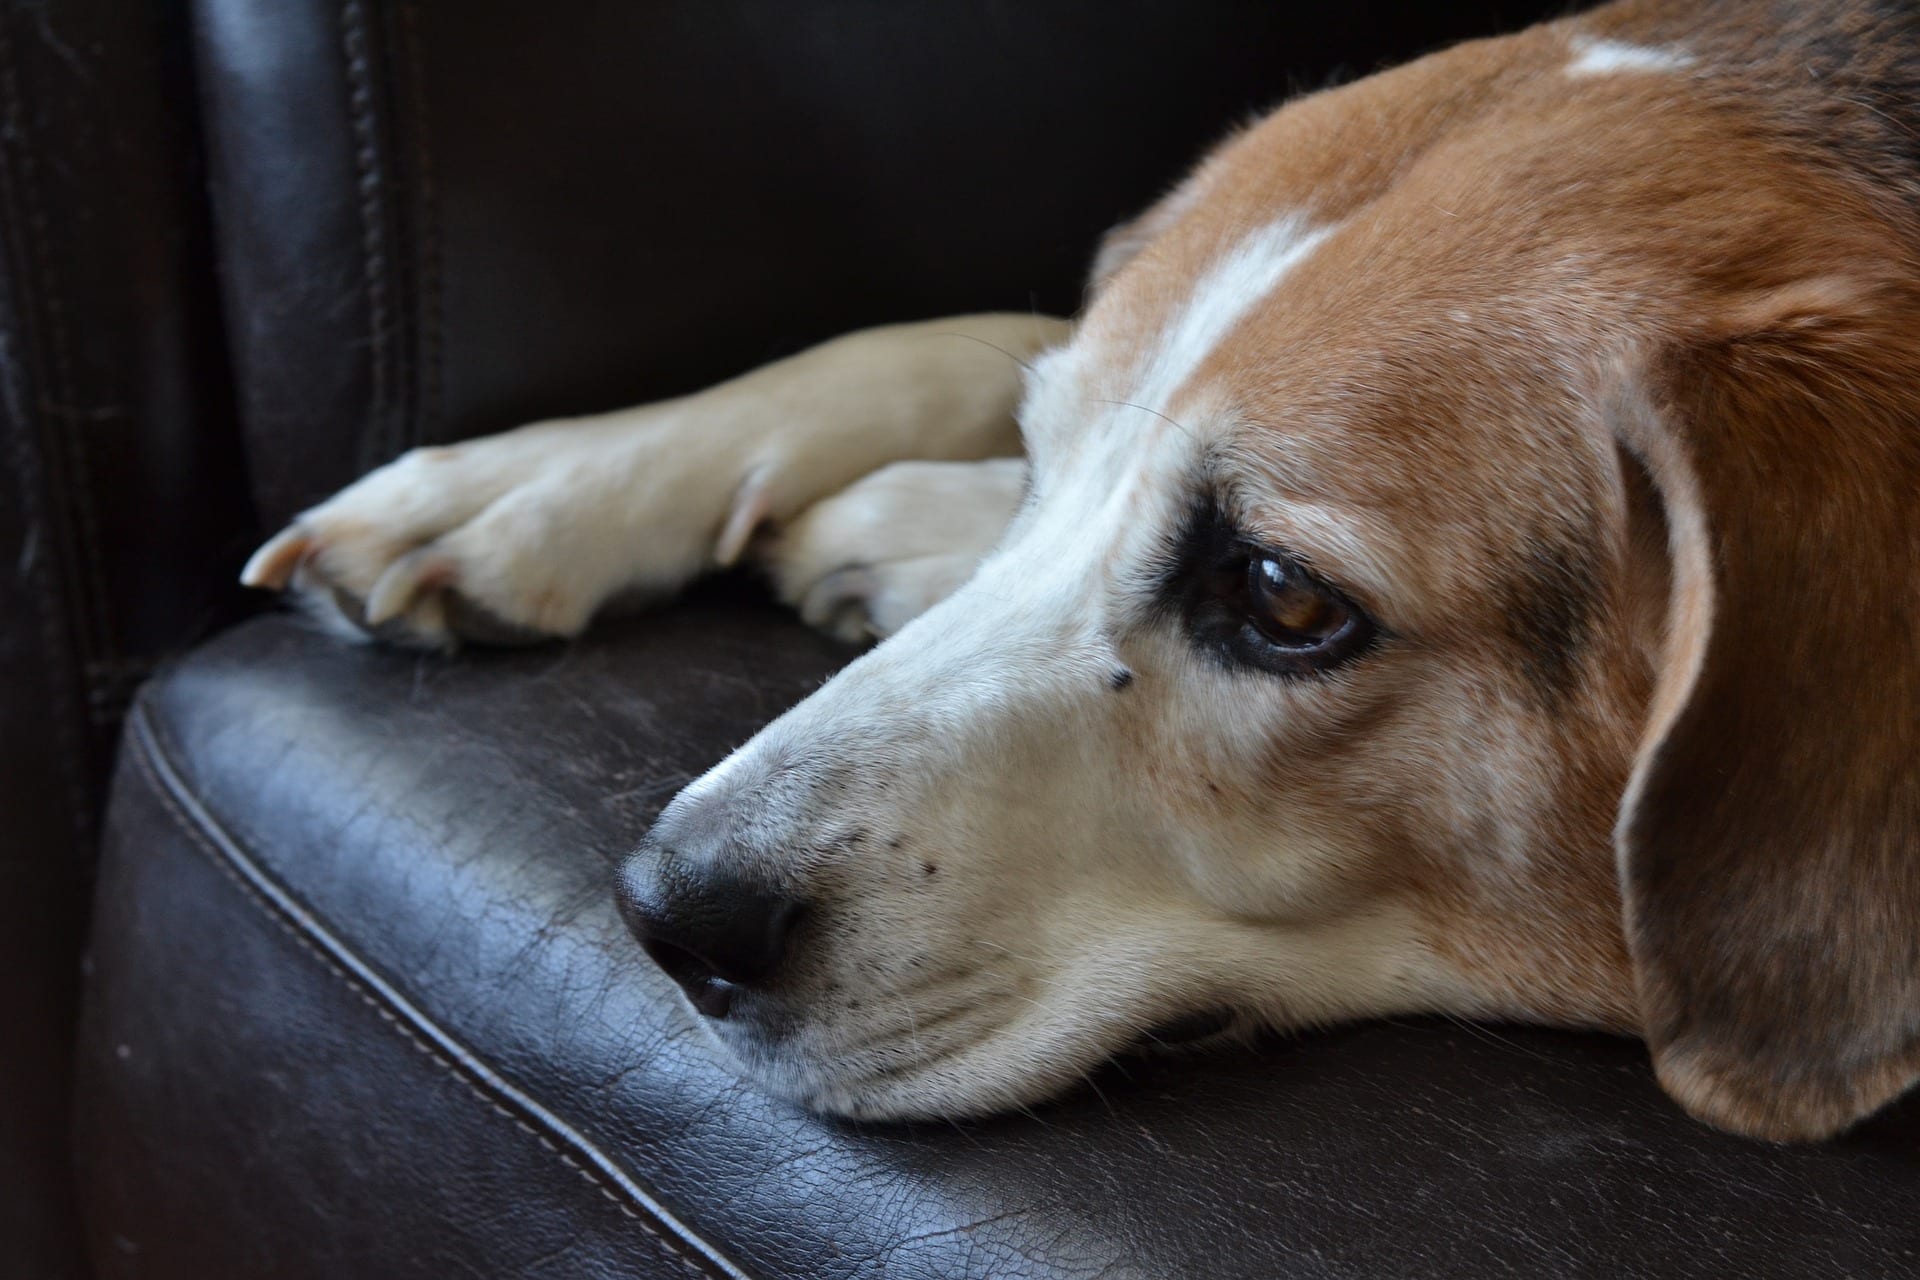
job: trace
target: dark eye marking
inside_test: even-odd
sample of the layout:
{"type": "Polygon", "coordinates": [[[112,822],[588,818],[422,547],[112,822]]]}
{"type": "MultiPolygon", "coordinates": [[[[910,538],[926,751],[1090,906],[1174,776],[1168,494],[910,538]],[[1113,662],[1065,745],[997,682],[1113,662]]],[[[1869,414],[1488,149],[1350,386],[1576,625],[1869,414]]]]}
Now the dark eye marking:
{"type": "Polygon", "coordinates": [[[1287,552],[1255,543],[1237,530],[1211,499],[1197,505],[1174,544],[1161,600],[1179,617],[1197,644],[1229,666],[1250,667],[1283,676],[1308,676],[1330,671],[1370,648],[1380,628],[1360,607],[1287,552]]]}
{"type": "Polygon", "coordinates": [[[1519,654],[1522,674],[1547,706],[1557,705],[1576,690],[1600,601],[1600,568],[1596,549],[1566,531],[1542,531],[1527,543],[1514,576],[1507,583],[1503,612],[1509,636],[1519,654]]]}

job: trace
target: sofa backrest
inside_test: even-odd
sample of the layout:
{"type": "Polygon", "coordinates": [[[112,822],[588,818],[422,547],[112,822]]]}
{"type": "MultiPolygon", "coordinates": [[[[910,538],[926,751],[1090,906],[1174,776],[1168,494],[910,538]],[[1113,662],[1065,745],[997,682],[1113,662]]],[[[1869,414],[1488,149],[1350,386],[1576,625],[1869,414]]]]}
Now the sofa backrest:
{"type": "Polygon", "coordinates": [[[1146,0],[717,0],[638,4],[583,0],[196,0],[199,69],[207,114],[226,303],[254,491],[272,524],[409,446],[500,429],[533,418],[607,409],[686,391],[856,326],[979,309],[1073,310],[1099,233],[1152,200],[1216,137],[1292,91],[1535,14],[1538,2],[1436,7],[1421,0],[1344,5],[1146,0]]]}

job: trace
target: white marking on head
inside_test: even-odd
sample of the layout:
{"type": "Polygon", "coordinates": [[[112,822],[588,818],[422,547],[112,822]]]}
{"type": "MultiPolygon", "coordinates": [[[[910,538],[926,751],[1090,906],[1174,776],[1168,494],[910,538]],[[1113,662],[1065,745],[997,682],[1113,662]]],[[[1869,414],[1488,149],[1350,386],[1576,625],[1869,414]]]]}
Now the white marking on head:
{"type": "Polygon", "coordinates": [[[1625,72],[1674,72],[1693,66],[1694,58],[1683,50],[1649,46],[1639,46],[1613,40],[1578,37],[1574,41],[1575,56],[1564,70],[1569,77],[1580,77],[1625,72]]]}
{"type": "Polygon", "coordinates": [[[1334,232],[1334,227],[1311,228],[1305,216],[1294,212],[1247,235],[1197,282],[1183,312],[1165,331],[1163,337],[1142,366],[1133,391],[1140,404],[1162,411],[1241,319],[1334,232]]]}

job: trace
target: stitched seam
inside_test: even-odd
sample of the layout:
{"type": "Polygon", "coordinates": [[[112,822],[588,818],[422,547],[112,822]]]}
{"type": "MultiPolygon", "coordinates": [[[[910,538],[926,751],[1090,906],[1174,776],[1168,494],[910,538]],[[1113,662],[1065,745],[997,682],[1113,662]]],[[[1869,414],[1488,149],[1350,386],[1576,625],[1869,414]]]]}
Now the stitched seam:
{"type": "Polygon", "coordinates": [[[403,41],[397,10],[406,0],[366,0],[368,42],[366,60],[371,90],[368,119],[377,143],[374,157],[380,177],[378,209],[382,220],[388,284],[389,367],[385,425],[386,453],[396,457],[415,442],[418,413],[420,304],[415,220],[408,216],[415,198],[408,166],[402,91],[395,51],[403,41]]]}
{"type": "Polygon", "coordinates": [[[382,211],[378,140],[376,136],[369,43],[365,11],[361,0],[346,0],[341,9],[342,42],[346,60],[351,128],[355,139],[356,178],[362,227],[362,258],[369,317],[369,360],[372,385],[369,430],[363,441],[361,465],[364,469],[393,455],[389,414],[391,369],[388,345],[390,330],[386,242],[382,211]]]}
{"type": "Polygon", "coordinates": [[[199,851],[250,903],[346,987],[411,1046],[460,1083],[493,1113],[507,1120],[558,1159],[661,1244],[686,1275],[709,1280],[710,1272],[684,1253],[682,1245],[692,1245],[731,1276],[744,1278],[744,1272],[690,1232],[669,1227],[657,1211],[610,1185],[602,1173],[579,1160],[500,1099],[484,1083],[417,1033],[417,1028],[348,969],[304,928],[235,866],[235,858],[245,858],[265,880],[265,874],[231,834],[217,827],[210,814],[192,815],[187,810],[177,774],[146,707],[137,709],[130,725],[131,753],[139,770],[173,822],[199,851]]]}
{"type": "Polygon", "coordinates": [[[409,444],[437,439],[445,372],[441,329],[442,317],[440,241],[430,113],[422,67],[419,7],[415,0],[403,0],[401,11],[403,41],[407,62],[415,157],[419,235],[418,269],[420,301],[419,350],[416,355],[418,409],[409,444]]]}
{"type": "MultiPolygon", "coordinates": [[[[297,925],[238,870],[230,858],[199,821],[187,813],[173,787],[160,773],[163,751],[156,728],[142,708],[135,726],[139,749],[133,753],[140,770],[171,819],[224,877],[269,920],[348,988],[355,996],[415,1049],[463,1085],[479,1101],[540,1144],[662,1244],[688,1274],[706,1280],[706,1273],[680,1251],[677,1242],[599,1176],[505,1105],[456,1063],[417,1035],[413,1028],[297,925]]],[[[238,843],[228,834],[224,842],[238,851],[238,843]]]]}

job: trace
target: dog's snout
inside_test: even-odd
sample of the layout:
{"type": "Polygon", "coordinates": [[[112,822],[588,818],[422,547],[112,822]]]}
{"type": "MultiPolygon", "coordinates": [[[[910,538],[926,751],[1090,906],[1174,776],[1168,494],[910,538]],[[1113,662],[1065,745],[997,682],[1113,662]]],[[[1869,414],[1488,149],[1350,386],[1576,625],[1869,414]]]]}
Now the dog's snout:
{"type": "Polygon", "coordinates": [[[622,915],[647,955],[685,991],[695,1008],[708,1017],[723,1018],[730,1012],[738,990],[770,982],[786,957],[794,928],[802,912],[801,902],[729,876],[695,869],[669,851],[642,851],[629,858],[620,875],[618,894],[622,915]]]}

